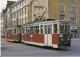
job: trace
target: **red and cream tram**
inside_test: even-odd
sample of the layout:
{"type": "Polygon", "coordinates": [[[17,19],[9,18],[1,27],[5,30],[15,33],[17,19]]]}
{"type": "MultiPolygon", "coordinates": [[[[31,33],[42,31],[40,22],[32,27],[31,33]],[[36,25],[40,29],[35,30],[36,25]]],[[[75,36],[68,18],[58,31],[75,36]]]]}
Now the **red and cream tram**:
{"type": "Polygon", "coordinates": [[[23,34],[22,42],[29,44],[37,45],[42,46],[47,46],[55,48],[69,47],[71,46],[71,38],[70,29],[70,25],[69,21],[59,20],[49,20],[49,19],[45,21],[35,21],[31,23],[25,24],[23,27],[23,32],[22,36],[23,34]]]}
{"type": "Polygon", "coordinates": [[[20,32],[18,27],[12,27],[7,29],[6,30],[6,40],[9,41],[13,41],[20,42],[21,40],[21,39],[20,35],[21,37],[20,32]]]}

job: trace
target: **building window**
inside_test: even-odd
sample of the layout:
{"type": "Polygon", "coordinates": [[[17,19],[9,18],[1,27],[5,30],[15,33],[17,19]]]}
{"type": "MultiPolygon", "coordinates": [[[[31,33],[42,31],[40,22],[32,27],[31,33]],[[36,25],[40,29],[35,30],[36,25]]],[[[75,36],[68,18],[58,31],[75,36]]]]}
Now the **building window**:
{"type": "Polygon", "coordinates": [[[22,10],[22,17],[23,15],[23,8],[22,10]]]}
{"type": "Polygon", "coordinates": [[[23,17],[22,19],[22,25],[23,23],[23,17]]]}
{"type": "Polygon", "coordinates": [[[21,17],[21,12],[22,12],[20,9],[20,15],[21,17]]]}
{"type": "Polygon", "coordinates": [[[26,0],[25,0],[25,4],[26,4],[26,0]]]}
{"type": "Polygon", "coordinates": [[[21,24],[21,18],[20,20],[20,26],[21,24]]]}
{"type": "Polygon", "coordinates": [[[70,2],[77,2],[77,0],[70,0],[70,2]]]}
{"type": "Polygon", "coordinates": [[[20,6],[21,8],[21,4],[20,2],[20,6]]]}
{"type": "Polygon", "coordinates": [[[60,15],[60,20],[64,20],[65,19],[65,15],[60,15]]]}
{"type": "Polygon", "coordinates": [[[77,12],[77,8],[75,7],[70,7],[70,12],[72,13],[76,13],[77,12]]]}
{"type": "Polygon", "coordinates": [[[70,20],[71,23],[77,23],[77,18],[75,17],[71,17],[70,20]]]}
{"type": "Polygon", "coordinates": [[[63,5],[60,5],[60,12],[64,12],[64,10],[65,10],[63,5]]]}
{"type": "Polygon", "coordinates": [[[26,23],[26,16],[25,18],[25,25],[26,23]]]}
{"type": "Polygon", "coordinates": [[[26,7],[25,9],[25,15],[26,13],[26,7]]]}
{"type": "Polygon", "coordinates": [[[23,5],[23,0],[22,2],[22,7],[23,5]]]}
{"type": "Polygon", "coordinates": [[[64,2],[66,0],[61,0],[59,1],[64,2]]]}

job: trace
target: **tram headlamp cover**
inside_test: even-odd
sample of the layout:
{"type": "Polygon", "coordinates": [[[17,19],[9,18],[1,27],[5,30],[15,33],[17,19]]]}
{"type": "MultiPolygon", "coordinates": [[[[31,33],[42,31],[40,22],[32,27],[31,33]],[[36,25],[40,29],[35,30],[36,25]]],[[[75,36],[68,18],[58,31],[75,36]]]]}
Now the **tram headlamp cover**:
{"type": "Polygon", "coordinates": [[[60,37],[63,37],[63,34],[60,34],[60,37]]]}
{"type": "Polygon", "coordinates": [[[69,37],[68,40],[70,40],[69,37]]]}
{"type": "Polygon", "coordinates": [[[61,40],[64,41],[63,37],[61,40]]]}

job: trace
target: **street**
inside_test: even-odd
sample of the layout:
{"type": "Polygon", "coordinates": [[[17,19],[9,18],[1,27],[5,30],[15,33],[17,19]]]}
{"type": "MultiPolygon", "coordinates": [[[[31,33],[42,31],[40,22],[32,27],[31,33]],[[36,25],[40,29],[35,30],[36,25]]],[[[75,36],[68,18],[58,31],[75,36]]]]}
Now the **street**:
{"type": "Polygon", "coordinates": [[[1,55],[4,56],[80,56],[80,39],[75,39],[77,40],[72,39],[72,46],[69,48],[61,50],[59,49],[48,48],[44,47],[40,47],[29,45],[24,44],[22,43],[18,43],[6,42],[4,38],[0,39],[2,40],[1,43],[2,44],[1,47],[1,55]]]}

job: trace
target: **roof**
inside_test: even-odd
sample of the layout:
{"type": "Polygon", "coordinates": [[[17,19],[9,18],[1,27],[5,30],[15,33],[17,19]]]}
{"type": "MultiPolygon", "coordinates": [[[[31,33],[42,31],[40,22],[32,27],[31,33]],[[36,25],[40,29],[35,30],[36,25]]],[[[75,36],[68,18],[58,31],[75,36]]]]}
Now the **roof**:
{"type": "MultiPolygon", "coordinates": [[[[13,7],[23,1],[24,0],[19,0],[10,7],[13,7]]],[[[29,0],[31,1],[33,0],[29,0]]],[[[28,0],[26,0],[26,1],[27,1],[28,0]]]]}
{"type": "Polygon", "coordinates": [[[18,0],[17,2],[12,5],[12,7],[13,7],[22,1],[24,0],[18,0]]]}
{"type": "Polygon", "coordinates": [[[35,21],[28,23],[27,23],[24,25],[22,26],[30,26],[34,25],[38,24],[36,25],[41,24],[45,24],[49,23],[53,23],[57,22],[55,23],[59,22],[64,23],[65,22],[70,23],[70,21],[68,20],[61,20],[51,19],[47,19],[45,20],[41,20],[35,21]]]}
{"type": "Polygon", "coordinates": [[[3,12],[6,12],[9,5],[9,8],[13,3],[14,5],[15,1],[7,1],[7,4],[5,9],[3,9],[3,12]]]}

